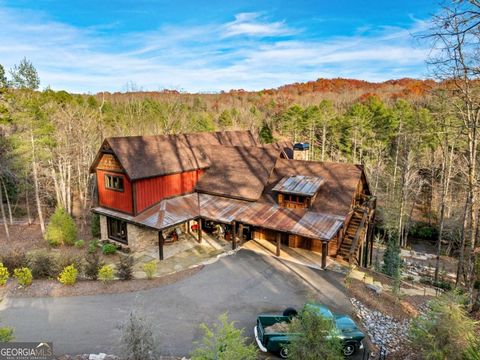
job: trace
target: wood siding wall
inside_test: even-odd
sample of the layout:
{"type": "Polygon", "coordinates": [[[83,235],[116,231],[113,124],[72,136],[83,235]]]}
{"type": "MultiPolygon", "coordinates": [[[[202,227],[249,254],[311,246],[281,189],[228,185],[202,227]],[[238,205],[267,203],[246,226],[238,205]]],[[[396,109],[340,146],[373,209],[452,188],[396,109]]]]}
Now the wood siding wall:
{"type": "Polygon", "coordinates": [[[97,169],[96,173],[97,175],[97,182],[99,198],[99,205],[108,208],[131,214],[133,214],[133,208],[132,185],[130,181],[127,176],[123,174],[118,172],[108,171],[97,169]],[[109,174],[122,177],[124,185],[124,191],[118,191],[105,188],[105,174],[109,174]]]}
{"type": "MultiPolygon", "coordinates": [[[[297,235],[289,234],[288,237],[288,246],[294,248],[300,248],[320,253],[322,252],[322,240],[308,238],[297,235]]],[[[276,242],[276,231],[265,229],[255,229],[253,236],[254,239],[263,240],[267,240],[272,242],[276,242]]],[[[332,256],[336,255],[337,251],[338,244],[337,237],[335,237],[328,242],[328,255],[332,256]]]]}
{"type": "Polygon", "coordinates": [[[171,197],[193,192],[195,186],[200,176],[203,174],[204,170],[196,170],[192,171],[139,180],[135,181],[136,205],[136,213],[140,213],[147,208],[165,198],[171,197]]]}

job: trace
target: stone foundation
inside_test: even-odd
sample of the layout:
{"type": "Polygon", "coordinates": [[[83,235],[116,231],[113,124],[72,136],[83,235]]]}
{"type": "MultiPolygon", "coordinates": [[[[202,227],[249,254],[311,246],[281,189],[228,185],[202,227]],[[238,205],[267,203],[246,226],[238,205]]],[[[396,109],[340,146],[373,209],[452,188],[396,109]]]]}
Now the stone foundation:
{"type": "Polygon", "coordinates": [[[127,224],[128,242],[128,246],[132,252],[143,251],[147,251],[151,252],[152,249],[158,249],[158,231],[153,230],[141,227],[128,223],[127,224]]]}
{"type": "Polygon", "coordinates": [[[100,240],[107,240],[108,238],[107,220],[106,216],[101,215],[99,216],[100,220],[100,231],[101,235],[100,236],[100,240]]]}

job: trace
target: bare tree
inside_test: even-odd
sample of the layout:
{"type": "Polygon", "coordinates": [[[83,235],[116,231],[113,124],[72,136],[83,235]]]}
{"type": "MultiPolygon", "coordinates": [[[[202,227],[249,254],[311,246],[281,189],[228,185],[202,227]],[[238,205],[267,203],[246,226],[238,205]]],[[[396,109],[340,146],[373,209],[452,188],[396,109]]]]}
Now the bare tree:
{"type": "Polygon", "coordinates": [[[477,157],[478,151],[478,130],[480,123],[480,92],[477,83],[480,73],[480,2],[475,0],[453,2],[443,7],[442,11],[433,18],[431,30],[424,37],[432,41],[432,55],[429,60],[429,64],[435,77],[443,82],[450,93],[456,114],[463,124],[463,132],[467,145],[466,154],[468,170],[467,175],[467,195],[462,245],[458,271],[459,275],[465,270],[467,274],[467,285],[471,304],[474,304],[474,283],[477,276],[475,266],[477,239],[478,206],[477,202],[478,182],[477,157]],[[465,257],[466,264],[463,260],[463,252],[467,253],[465,257]]]}

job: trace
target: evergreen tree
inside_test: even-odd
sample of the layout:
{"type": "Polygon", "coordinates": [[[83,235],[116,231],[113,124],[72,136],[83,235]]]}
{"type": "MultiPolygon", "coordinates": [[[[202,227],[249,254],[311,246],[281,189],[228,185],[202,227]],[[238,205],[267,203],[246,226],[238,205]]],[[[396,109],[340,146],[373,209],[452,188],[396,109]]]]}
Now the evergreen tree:
{"type": "Polygon", "coordinates": [[[0,88],[7,88],[8,86],[8,81],[6,77],[4,68],[0,63],[0,88]]]}
{"type": "Polygon", "coordinates": [[[272,134],[272,132],[270,128],[267,124],[264,123],[261,128],[259,132],[259,135],[261,142],[267,144],[272,143],[274,142],[274,138],[272,134]]]}
{"type": "Polygon", "coordinates": [[[92,216],[91,221],[91,233],[94,238],[98,238],[101,236],[100,221],[100,217],[98,214],[94,213],[92,216]]]}
{"type": "Polygon", "coordinates": [[[16,65],[10,71],[12,78],[12,84],[14,88],[21,89],[29,89],[34,90],[38,89],[40,84],[40,80],[37,72],[35,68],[31,62],[25,58],[18,64],[20,65],[16,65]]]}
{"type": "Polygon", "coordinates": [[[443,360],[478,359],[478,357],[471,357],[472,350],[475,351],[475,329],[477,324],[468,314],[463,304],[466,299],[453,293],[447,293],[431,301],[428,305],[428,311],[423,315],[419,316],[412,321],[409,331],[409,338],[413,347],[422,358],[443,360]]]}
{"type": "Polygon", "coordinates": [[[382,272],[389,276],[395,277],[399,275],[401,270],[402,265],[402,261],[400,255],[400,248],[392,238],[389,238],[386,249],[383,255],[383,261],[382,272]]]}
{"type": "Polygon", "coordinates": [[[51,217],[46,230],[45,238],[51,246],[66,245],[73,245],[77,239],[77,231],[75,223],[70,215],[66,211],[63,207],[59,206],[58,205],[54,213],[51,217]]]}

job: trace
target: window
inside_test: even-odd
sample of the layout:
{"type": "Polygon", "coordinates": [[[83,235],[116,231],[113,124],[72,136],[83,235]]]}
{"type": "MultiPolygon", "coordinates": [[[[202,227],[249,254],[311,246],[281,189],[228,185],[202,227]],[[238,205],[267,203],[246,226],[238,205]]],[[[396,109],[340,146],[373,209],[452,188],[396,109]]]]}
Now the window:
{"type": "Polygon", "coordinates": [[[124,191],[124,180],[122,176],[118,176],[107,174],[105,174],[105,187],[112,190],[119,191],[124,191]]]}
{"type": "Polygon", "coordinates": [[[293,195],[289,194],[285,194],[284,197],[284,201],[300,204],[304,204],[305,202],[305,197],[301,196],[293,195]]]}
{"type": "Polygon", "coordinates": [[[126,244],[128,243],[127,230],[127,226],[126,222],[118,219],[107,217],[107,221],[108,235],[109,239],[111,239],[126,244]]]}

